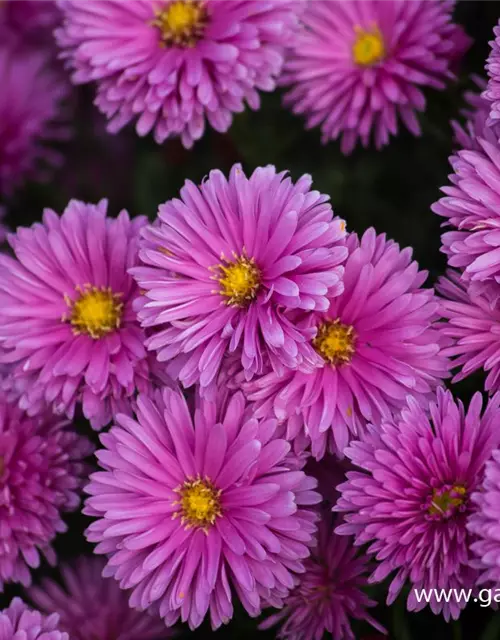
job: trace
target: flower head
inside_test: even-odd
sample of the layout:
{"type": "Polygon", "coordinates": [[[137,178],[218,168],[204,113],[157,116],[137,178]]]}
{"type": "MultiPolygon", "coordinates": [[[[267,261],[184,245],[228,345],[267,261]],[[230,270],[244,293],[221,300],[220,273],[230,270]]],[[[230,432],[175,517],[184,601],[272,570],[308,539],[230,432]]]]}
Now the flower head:
{"type": "Polygon", "coordinates": [[[272,373],[252,381],[248,388],[251,399],[260,405],[256,410],[258,414],[267,415],[271,406],[279,420],[285,420],[297,413],[302,418],[306,434],[312,440],[312,454],[319,459],[328,451],[342,455],[351,437],[362,437],[367,421],[378,422],[403,406],[408,393],[420,398],[429,394],[448,372],[449,366],[441,351],[443,339],[437,329],[438,303],[433,291],[422,287],[427,274],[419,270],[416,262],[412,261],[410,249],[401,250],[397,244],[371,229],[360,238],[350,233],[347,242],[349,256],[345,264],[343,293],[330,301],[329,309],[324,312],[314,312],[307,315],[307,324],[315,334],[310,346],[314,354],[316,367],[308,370],[287,371],[282,377],[272,373]]]}
{"type": "Polygon", "coordinates": [[[482,94],[484,98],[490,105],[489,124],[497,123],[500,118],[500,32],[500,24],[493,29],[495,39],[490,42],[491,52],[486,64],[486,68],[489,77],[486,90],[482,94]]]}
{"type": "Polygon", "coordinates": [[[285,600],[285,607],[280,611],[271,615],[260,625],[260,629],[266,629],[278,623],[283,623],[277,637],[284,640],[321,640],[326,633],[336,640],[356,640],[350,625],[350,619],[365,620],[384,633],[384,629],[368,614],[367,609],[377,604],[365,594],[364,589],[368,584],[368,557],[357,552],[354,547],[352,538],[337,535],[334,531],[335,525],[341,521],[325,513],[319,526],[317,546],[305,563],[305,571],[300,579],[300,583],[285,600]]]}
{"type": "Polygon", "coordinates": [[[351,153],[359,139],[365,147],[373,136],[377,149],[388,143],[390,134],[397,135],[399,117],[413,134],[419,135],[420,128],[415,112],[425,109],[424,86],[443,90],[448,80],[454,77],[451,68],[470,43],[461,28],[451,23],[452,2],[352,0],[346,3],[340,0],[317,0],[309,3],[302,17],[304,28],[294,39],[280,82],[291,87],[285,98],[285,103],[291,106],[294,113],[306,115],[308,128],[321,125],[323,143],[341,137],[341,148],[344,153],[351,153]]]}
{"type": "Polygon", "coordinates": [[[69,640],[68,634],[59,630],[58,625],[58,618],[57,614],[52,614],[48,616],[44,616],[39,612],[31,609],[19,598],[14,598],[8,607],[0,612],[0,626],[2,630],[2,640],[19,640],[23,639],[36,640],[69,640]]]}
{"type": "Polygon", "coordinates": [[[498,339],[500,331],[500,308],[491,305],[490,301],[486,296],[473,293],[466,288],[458,273],[450,270],[445,278],[440,278],[437,287],[438,291],[443,297],[441,304],[441,315],[448,321],[440,326],[441,332],[452,343],[443,350],[446,355],[452,358],[452,367],[459,369],[452,381],[457,382],[462,380],[476,371],[482,369],[488,374],[485,383],[485,390],[490,391],[500,390],[500,345],[498,339]]]}
{"type": "Polygon", "coordinates": [[[454,173],[449,176],[452,185],[441,188],[445,196],[432,206],[432,211],[448,219],[445,224],[453,229],[442,234],[443,252],[447,255],[449,265],[463,270],[462,279],[474,293],[484,293],[494,304],[498,296],[498,286],[500,282],[500,217],[497,204],[500,196],[500,152],[496,143],[481,137],[476,139],[475,149],[467,149],[460,151],[450,159],[454,173]]]}
{"type": "Polygon", "coordinates": [[[13,377],[22,394],[21,403],[29,412],[36,412],[46,402],[58,413],[72,416],[77,403],[82,403],[84,413],[96,429],[106,425],[116,411],[125,411],[137,390],[146,391],[151,383],[152,365],[144,347],[145,336],[132,309],[132,302],[137,293],[137,287],[127,270],[136,263],[139,230],[145,223],[145,218],[139,217],[131,220],[124,210],[115,220],[106,216],[107,201],[92,205],[73,200],[60,217],[50,209],[44,212],[43,223],[37,223],[28,229],[18,229],[17,233],[9,238],[15,257],[0,255],[2,278],[0,282],[0,341],[4,351],[3,360],[14,364],[13,377]]]}
{"type": "MultiPolygon", "coordinates": [[[[67,136],[68,130],[62,123],[64,115],[62,103],[68,94],[68,86],[63,77],[50,61],[50,56],[44,50],[22,47],[9,39],[3,40],[0,34],[0,196],[8,196],[27,178],[44,178],[49,167],[60,163],[61,158],[60,154],[48,146],[51,142],[59,140],[67,136]]],[[[8,1],[17,4],[17,0],[8,1]]]]}
{"type": "Polygon", "coordinates": [[[105,564],[104,559],[93,557],[81,557],[71,564],[61,566],[62,586],[53,580],[45,578],[40,585],[29,589],[29,597],[43,614],[56,613],[59,617],[59,628],[68,633],[71,640],[165,640],[174,634],[169,633],[161,619],[147,612],[142,613],[129,607],[128,602],[129,594],[120,588],[115,580],[102,577],[105,564]]]}
{"type": "MultiPolygon", "coordinates": [[[[476,491],[482,479],[485,463],[499,443],[498,414],[500,406],[500,394],[490,399],[481,417],[482,401],[481,394],[475,394],[466,412],[460,402],[456,403],[450,392],[438,388],[436,400],[427,408],[410,396],[399,418],[375,426],[364,442],[353,442],[345,453],[360,470],[347,473],[347,481],[337,488],[342,494],[334,510],[345,512],[346,523],[335,529],[339,534],[354,535],[357,545],[369,543],[368,553],[374,554],[379,564],[369,580],[377,583],[396,571],[390,585],[387,601],[392,604],[407,579],[412,585],[407,603],[408,610],[421,610],[428,602],[416,600],[415,591],[421,590],[474,588],[479,573],[471,565],[470,537],[466,529],[467,520],[473,509],[470,495],[476,491]]],[[[448,603],[432,595],[429,604],[434,613],[442,613],[446,619],[458,617],[466,603],[453,595],[448,603]]]]}
{"type": "Polygon", "coordinates": [[[187,148],[203,135],[206,121],[217,131],[226,132],[231,125],[233,113],[243,111],[246,103],[255,110],[259,107],[259,90],[268,91],[273,89],[282,67],[285,50],[297,25],[297,18],[302,2],[295,0],[231,0],[127,0],[90,0],[83,3],[78,0],[70,0],[60,4],[64,14],[63,26],[55,33],[72,70],[74,83],[97,82],[96,106],[109,118],[109,130],[114,133],[137,117],[136,130],[140,136],[153,131],[156,142],[161,143],[170,136],[179,136],[187,148]]]}
{"type": "Polygon", "coordinates": [[[175,199],[160,206],[158,222],[144,230],[140,253],[142,265],[132,270],[142,292],[138,314],[143,326],[152,332],[146,346],[156,351],[159,360],[168,362],[168,372],[187,387],[199,381],[204,389],[213,383],[226,356],[238,352],[246,377],[262,372],[266,361],[273,369],[283,374],[286,367],[295,367],[311,350],[306,343],[312,336],[311,331],[291,321],[287,313],[292,309],[317,310],[326,311],[332,299],[342,291],[342,264],[347,254],[345,243],[345,223],[334,217],[327,197],[310,190],[311,178],[305,175],[295,184],[283,173],[277,173],[274,167],[259,168],[247,179],[239,165],[234,165],[228,180],[218,171],[213,171],[199,187],[188,181],[181,191],[181,199],[175,199]]]}
{"type": "Polygon", "coordinates": [[[91,444],[73,430],[69,429],[66,422],[58,421],[49,414],[43,414],[35,418],[29,418],[18,407],[7,400],[6,392],[0,388],[0,479],[2,490],[2,498],[0,506],[0,520],[2,524],[2,544],[0,548],[0,587],[9,582],[19,582],[26,586],[31,582],[30,568],[38,568],[41,554],[51,563],[55,563],[55,555],[51,545],[56,535],[67,530],[61,512],[76,510],[80,502],[80,490],[88,470],[84,460],[93,450],[91,444]]]}
{"type": "Polygon", "coordinates": [[[469,531],[474,537],[474,541],[471,546],[471,550],[475,554],[476,560],[475,564],[482,572],[477,582],[497,587],[500,581],[500,567],[498,563],[500,552],[500,516],[498,507],[500,495],[500,450],[493,451],[492,458],[486,463],[484,481],[477,491],[471,497],[475,510],[469,519],[468,526],[469,531]]]}
{"type": "Polygon", "coordinates": [[[197,398],[196,409],[191,413],[180,392],[166,390],[154,398],[142,396],[138,399],[136,420],[120,415],[109,433],[100,436],[104,448],[96,453],[103,471],[93,474],[86,490],[90,495],[84,513],[98,518],[87,530],[87,540],[97,543],[96,551],[109,557],[105,575],[114,576],[123,589],[132,589],[130,605],[143,610],[154,605],[169,627],[180,617],[193,628],[199,626],[209,610],[213,629],[232,618],[232,589],[252,617],[259,614],[264,602],[279,606],[296,581],[295,574],[304,571],[303,561],[314,541],[316,514],[307,506],[320,502],[320,495],[313,491],[316,481],[288,465],[286,459],[291,445],[275,436],[276,420],[259,421],[250,416],[242,394],[229,395],[226,402],[217,404],[197,398]]]}

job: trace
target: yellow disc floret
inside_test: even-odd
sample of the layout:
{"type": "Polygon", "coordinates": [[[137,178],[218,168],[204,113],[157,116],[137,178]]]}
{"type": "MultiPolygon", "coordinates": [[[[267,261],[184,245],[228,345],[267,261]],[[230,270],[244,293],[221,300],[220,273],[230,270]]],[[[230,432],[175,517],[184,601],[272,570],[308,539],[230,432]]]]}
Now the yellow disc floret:
{"type": "Polygon", "coordinates": [[[448,489],[439,491],[434,489],[428,511],[431,516],[448,516],[453,514],[466,500],[466,488],[461,485],[456,485],[448,489]]]}
{"type": "Polygon", "coordinates": [[[174,514],[174,518],[180,515],[182,523],[186,525],[186,528],[197,527],[206,530],[215,523],[216,518],[221,515],[221,511],[220,498],[221,492],[215,488],[208,478],[203,479],[199,478],[195,480],[188,480],[175,490],[180,496],[180,499],[174,503],[180,505],[180,510],[174,514]]]}
{"type": "Polygon", "coordinates": [[[196,0],[175,0],[168,3],[164,8],[157,11],[153,25],[159,28],[161,36],[161,41],[163,45],[188,47],[194,45],[202,35],[207,21],[207,14],[204,1],[196,0]]]}
{"type": "Polygon", "coordinates": [[[123,305],[120,299],[122,294],[116,294],[108,287],[95,287],[87,284],[83,287],[76,287],[76,292],[80,295],[76,300],[72,300],[66,295],[65,300],[70,309],[70,313],[63,316],[62,320],[71,324],[76,335],[85,334],[95,339],[99,339],[120,327],[123,305]]]}
{"type": "Polygon", "coordinates": [[[318,326],[317,334],[313,341],[313,345],[316,350],[323,358],[327,362],[333,365],[337,365],[347,363],[351,360],[354,350],[355,334],[352,326],[342,324],[340,320],[337,319],[333,321],[325,321],[318,326]]]}
{"type": "Polygon", "coordinates": [[[219,274],[217,278],[220,284],[220,289],[219,293],[226,299],[227,304],[237,306],[245,306],[255,299],[261,283],[261,274],[253,259],[250,259],[244,256],[235,257],[235,260],[218,265],[219,274]]]}
{"type": "Polygon", "coordinates": [[[365,30],[360,27],[355,27],[356,37],[352,50],[354,61],[357,65],[364,66],[370,66],[375,64],[382,60],[385,56],[385,46],[383,37],[378,27],[374,26],[372,30],[365,30]]]}

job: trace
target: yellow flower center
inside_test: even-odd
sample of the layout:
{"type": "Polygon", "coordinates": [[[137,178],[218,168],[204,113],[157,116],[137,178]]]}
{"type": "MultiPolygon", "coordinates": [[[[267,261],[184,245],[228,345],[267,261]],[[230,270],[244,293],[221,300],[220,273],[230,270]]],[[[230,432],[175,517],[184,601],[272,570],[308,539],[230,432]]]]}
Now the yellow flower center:
{"type": "Polygon", "coordinates": [[[175,491],[180,494],[180,499],[174,503],[180,505],[180,511],[174,513],[173,518],[181,516],[181,523],[186,524],[186,528],[197,527],[201,528],[207,531],[209,526],[213,525],[217,517],[222,514],[220,500],[221,491],[216,489],[212,484],[208,478],[203,479],[199,478],[193,481],[186,481],[182,486],[178,487],[175,491]]]}
{"type": "Polygon", "coordinates": [[[435,516],[448,516],[453,514],[466,500],[466,488],[461,485],[454,485],[451,489],[439,490],[435,489],[433,492],[431,501],[428,510],[429,514],[435,516]]]}
{"type": "Polygon", "coordinates": [[[162,45],[188,47],[193,46],[201,37],[207,22],[207,13],[203,0],[175,0],[156,12],[156,18],[152,24],[160,29],[162,45]]]}
{"type": "Polygon", "coordinates": [[[250,303],[256,296],[261,283],[261,274],[253,259],[249,259],[244,256],[239,256],[232,262],[218,265],[219,275],[217,278],[221,286],[219,293],[227,299],[227,304],[237,306],[244,306],[250,303]]]}
{"type": "Polygon", "coordinates": [[[378,27],[374,26],[371,31],[366,31],[357,25],[355,28],[356,38],[352,50],[355,63],[361,66],[370,66],[377,63],[385,57],[385,46],[383,37],[378,27]]]}
{"type": "Polygon", "coordinates": [[[120,327],[123,305],[120,301],[121,294],[114,294],[110,288],[86,285],[82,288],[78,286],[76,290],[80,295],[75,302],[65,295],[65,300],[70,309],[70,313],[63,316],[62,320],[71,322],[75,335],[86,334],[95,339],[99,339],[120,327]]]}
{"type": "Polygon", "coordinates": [[[326,321],[319,325],[316,337],[313,340],[313,345],[317,352],[323,357],[325,361],[333,365],[337,365],[350,362],[354,351],[355,334],[352,326],[342,324],[339,319],[332,321],[326,321]]]}

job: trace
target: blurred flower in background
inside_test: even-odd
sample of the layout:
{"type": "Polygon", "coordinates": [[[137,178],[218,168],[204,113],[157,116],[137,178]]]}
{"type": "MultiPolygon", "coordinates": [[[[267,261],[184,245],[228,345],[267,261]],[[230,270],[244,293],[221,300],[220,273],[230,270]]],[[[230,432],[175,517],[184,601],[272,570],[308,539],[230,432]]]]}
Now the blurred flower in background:
{"type": "Polygon", "coordinates": [[[245,103],[255,110],[260,106],[259,91],[272,91],[282,67],[285,51],[296,28],[298,14],[302,8],[302,0],[205,0],[167,0],[163,2],[152,0],[68,0],[59,3],[64,15],[63,26],[55,33],[76,84],[97,81],[96,105],[110,120],[108,130],[114,133],[130,122],[136,120],[136,131],[140,136],[153,132],[156,142],[161,143],[171,136],[180,136],[184,146],[189,147],[204,134],[206,120],[216,131],[225,132],[230,127],[234,113],[244,111],[245,103]]]}
{"type": "Polygon", "coordinates": [[[62,580],[62,586],[54,580],[44,578],[40,584],[29,589],[29,597],[40,611],[48,615],[55,613],[59,615],[59,628],[68,633],[71,640],[165,640],[173,636],[175,632],[167,630],[162,620],[158,617],[147,612],[143,613],[129,607],[128,602],[130,594],[120,588],[116,581],[111,578],[101,577],[106,563],[102,558],[94,557],[81,557],[69,564],[62,565],[60,569],[62,580]]]}
{"type": "Polygon", "coordinates": [[[424,88],[445,89],[447,81],[455,78],[452,69],[472,43],[460,26],[453,24],[451,17],[454,2],[383,0],[314,0],[307,5],[302,17],[304,28],[294,40],[279,83],[291,87],[285,97],[285,104],[291,106],[294,113],[304,115],[308,128],[320,125],[323,143],[340,138],[342,151],[349,154],[359,142],[365,147],[373,140],[377,149],[387,144],[390,136],[398,133],[398,118],[415,135],[421,134],[416,112],[425,110],[424,88]]]}

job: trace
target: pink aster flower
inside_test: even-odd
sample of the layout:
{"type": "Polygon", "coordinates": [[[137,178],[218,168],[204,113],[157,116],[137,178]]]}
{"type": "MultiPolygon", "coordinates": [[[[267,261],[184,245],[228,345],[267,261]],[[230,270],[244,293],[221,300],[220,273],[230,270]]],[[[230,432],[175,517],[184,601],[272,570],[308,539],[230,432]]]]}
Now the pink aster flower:
{"type": "Polygon", "coordinates": [[[59,630],[58,625],[58,618],[57,614],[53,614],[46,617],[39,612],[31,609],[19,598],[14,598],[7,609],[0,611],[0,627],[2,634],[2,640],[69,640],[68,634],[59,630]]]}
{"type": "Polygon", "coordinates": [[[350,619],[363,620],[371,624],[382,633],[386,631],[367,613],[367,608],[375,606],[376,602],[370,599],[363,590],[368,584],[368,556],[356,552],[351,538],[334,533],[335,523],[341,521],[325,514],[319,526],[317,546],[305,563],[305,571],[294,591],[286,598],[284,609],[271,615],[260,625],[259,629],[267,629],[277,624],[283,623],[276,637],[285,640],[321,640],[326,633],[336,640],[356,640],[350,625],[350,619]]]}
{"type": "MultiPolygon", "coordinates": [[[[460,112],[467,119],[464,126],[455,121],[451,122],[455,135],[455,139],[457,143],[462,149],[473,150],[482,152],[482,148],[478,141],[478,138],[485,139],[493,145],[497,144],[500,137],[500,124],[498,123],[491,125],[488,124],[490,105],[488,101],[479,93],[468,91],[463,95],[468,106],[460,112]]],[[[486,88],[486,82],[483,78],[473,75],[472,78],[480,90],[486,88]]]]}
{"type": "Polygon", "coordinates": [[[437,325],[439,303],[432,289],[422,287],[427,276],[412,259],[411,249],[400,250],[399,245],[370,229],[359,240],[356,234],[350,234],[347,240],[349,256],[345,264],[344,293],[330,301],[329,310],[309,313],[305,319],[314,334],[310,347],[316,362],[316,369],[289,371],[280,376],[273,372],[263,376],[249,385],[250,399],[262,406],[257,411],[267,415],[271,407],[280,420],[288,419],[295,414],[299,416],[312,443],[312,453],[319,460],[328,450],[341,456],[351,437],[362,437],[367,421],[378,422],[403,406],[408,393],[420,398],[427,395],[448,375],[449,365],[441,350],[444,342],[437,325]]]}
{"type": "Polygon", "coordinates": [[[267,361],[274,370],[283,373],[287,367],[296,367],[311,351],[307,344],[312,335],[303,323],[294,323],[287,315],[290,309],[326,311],[332,299],[342,291],[343,262],[347,254],[345,243],[345,223],[334,216],[327,197],[311,189],[311,178],[305,174],[294,184],[285,172],[279,173],[271,166],[256,169],[248,179],[239,165],[234,165],[227,180],[220,171],[212,171],[200,187],[187,181],[181,192],[181,199],[174,199],[160,206],[158,222],[143,231],[140,258],[143,265],[132,270],[143,294],[138,315],[143,327],[152,331],[146,346],[156,352],[159,360],[168,362],[166,371],[187,387],[199,381],[204,389],[214,382],[226,355],[237,352],[247,378],[262,372],[267,361]]]}
{"type": "Polygon", "coordinates": [[[444,336],[453,343],[444,350],[445,354],[452,358],[452,367],[459,369],[451,382],[459,382],[476,371],[482,369],[488,374],[485,383],[485,390],[490,391],[500,390],[500,346],[498,338],[500,331],[500,309],[496,306],[492,306],[489,299],[485,296],[472,293],[465,286],[458,273],[450,270],[447,274],[447,278],[440,278],[437,287],[438,292],[442,295],[441,310],[442,316],[448,321],[440,326],[441,330],[444,336]]]}
{"type": "Polygon", "coordinates": [[[44,212],[43,221],[27,229],[21,228],[8,239],[16,257],[0,255],[0,343],[3,349],[2,360],[14,364],[13,376],[22,395],[21,405],[34,414],[47,402],[57,413],[73,416],[77,403],[82,403],[84,415],[96,429],[106,425],[117,411],[127,412],[129,403],[137,390],[147,391],[151,383],[152,368],[144,346],[145,335],[131,306],[138,289],[126,271],[136,263],[139,231],[147,219],[140,217],[131,220],[124,210],[115,220],[106,216],[107,201],[92,206],[72,199],[61,217],[49,209],[44,212]]]}
{"type": "Polygon", "coordinates": [[[461,28],[450,21],[454,2],[353,0],[349,1],[317,0],[309,3],[302,17],[305,28],[295,37],[280,83],[292,86],[285,98],[285,104],[290,105],[296,114],[305,114],[308,128],[321,125],[323,143],[341,137],[341,151],[350,154],[359,140],[366,147],[373,136],[377,149],[388,143],[390,134],[397,135],[399,118],[414,135],[421,134],[416,112],[425,110],[424,87],[444,89],[447,81],[454,78],[451,68],[469,43],[461,28]]]}
{"type": "Polygon", "coordinates": [[[463,269],[462,280],[477,293],[485,293],[494,304],[498,296],[498,285],[500,281],[500,217],[499,213],[500,193],[500,150],[496,142],[496,134],[488,139],[481,137],[477,138],[474,148],[460,151],[450,159],[454,173],[449,176],[452,185],[441,188],[445,196],[432,206],[432,210],[439,215],[447,218],[446,225],[453,228],[442,235],[442,251],[447,255],[449,265],[463,269]]]}
{"type": "Polygon", "coordinates": [[[89,442],[74,430],[67,428],[67,422],[58,421],[48,414],[29,419],[16,405],[9,402],[4,391],[0,388],[0,480],[2,489],[0,509],[0,520],[2,527],[2,543],[0,547],[0,589],[8,582],[19,582],[26,586],[31,582],[30,569],[39,567],[41,554],[51,563],[55,563],[55,555],[51,545],[57,534],[66,531],[66,526],[62,518],[62,512],[77,510],[80,503],[80,490],[88,469],[83,460],[94,450],[89,442]]]}
{"type": "Polygon", "coordinates": [[[276,421],[247,418],[244,396],[239,392],[222,405],[197,398],[197,409],[191,413],[180,392],[166,390],[154,398],[139,396],[136,421],[120,414],[117,418],[118,425],[99,437],[105,448],[96,453],[103,471],[93,474],[86,490],[89,494],[84,513],[98,518],[87,530],[87,539],[98,544],[95,551],[109,556],[105,575],[114,577],[123,589],[133,589],[129,605],[144,610],[154,605],[169,627],[181,617],[192,629],[200,625],[209,610],[213,629],[229,621],[233,615],[232,592],[238,597],[251,617],[259,614],[264,602],[277,607],[293,586],[314,541],[316,514],[309,507],[322,499],[314,490],[317,481],[286,465],[290,444],[274,436],[276,421]]]}
{"type": "Polygon", "coordinates": [[[490,124],[496,123],[500,118],[500,22],[493,30],[495,39],[490,42],[491,52],[486,64],[486,68],[489,78],[486,90],[482,94],[485,100],[490,103],[490,124]]]}
{"type": "MultiPolygon", "coordinates": [[[[467,519],[474,509],[470,497],[482,480],[485,463],[499,443],[498,414],[500,407],[500,393],[492,397],[481,417],[482,398],[480,393],[475,394],[466,412],[460,401],[456,404],[450,392],[438,388],[436,400],[427,408],[412,397],[408,397],[408,404],[399,417],[374,428],[364,442],[353,442],[345,453],[360,470],[347,473],[347,481],[338,487],[341,496],[334,510],[345,513],[346,523],[336,529],[338,534],[354,535],[357,545],[369,543],[368,553],[374,554],[379,564],[370,578],[370,582],[379,582],[396,572],[389,587],[387,602],[392,604],[407,580],[412,584],[406,605],[411,612],[423,609],[428,602],[416,600],[415,589],[474,589],[479,573],[472,567],[471,538],[466,529],[467,519]]],[[[443,613],[446,620],[457,619],[466,602],[452,596],[449,602],[438,601],[433,594],[429,604],[434,614],[443,613]]]]}
{"type": "Polygon", "coordinates": [[[500,566],[498,560],[500,556],[500,514],[498,505],[500,504],[500,450],[493,451],[492,458],[486,463],[484,481],[479,489],[470,497],[475,507],[475,511],[471,516],[468,523],[468,529],[475,539],[471,548],[477,559],[476,564],[478,568],[482,570],[478,582],[497,587],[500,582],[500,566]]]}
{"type": "Polygon", "coordinates": [[[225,132],[231,125],[233,113],[243,111],[246,102],[253,109],[259,108],[259,90],[272,91],[281,70],[285,51],[297,25],[297,15],[303,3],[296,0],[156,0],[88,0],[66,0],[60,4],[64,14],[64,25],[56,32],[59,43],[71,69],[74,83],[97,82],[96,106],[109,118],[109,131],[116,132],[131,121],[137,119],[136,130],[140,136],[153,131],[156,142],[161,143],[168,137],[180,135],[184,146],[189,147],[204,134],[206,120],[216,131],[225,132]]]}
{"type": "Polygon", "coordinates": [[[61,566],[62,586],[52,579],[43,579],[40,586],[30,588],[29,596],[39,610],[46,614],[55,613],[59,615],[59,628],[67,632],[72,640],[166,640],[174,635],[167,631],[163,622],[159,617],[131,609],[128,604],[129,594],[120,588],[115,580],[101,577],[105,563],[103,559],[96,557],[80,557],[77,561],[61,566]]]}
{"type": "MultiPolygon", "coordinates": [[[[50,56],[44,51],[27,48],[2,40],[0,49],[0,196],[8,196],[27,178],[43,179],[47,173],[47,169],[60,163],[62,158],[59,152],[49,146],[52,142],[56,142],[67,137],[68,129],[62,122],[64,118],[64,111],[61,104],[68,94],[68,85],[61,74],[50,62],[50,56]]],[[[9,0],[15,4],[17,0],[9,0]]]]}
{"type": "Polygon", "coordinates": [[[54,0],[3,0],[0,4],[0,33],[18,36],[23,39],[23,46],[30,45],[48,44],[53,40],[52,32],[60,20],[60,12],[54,0]]]}

